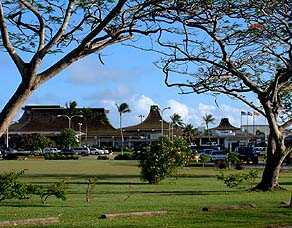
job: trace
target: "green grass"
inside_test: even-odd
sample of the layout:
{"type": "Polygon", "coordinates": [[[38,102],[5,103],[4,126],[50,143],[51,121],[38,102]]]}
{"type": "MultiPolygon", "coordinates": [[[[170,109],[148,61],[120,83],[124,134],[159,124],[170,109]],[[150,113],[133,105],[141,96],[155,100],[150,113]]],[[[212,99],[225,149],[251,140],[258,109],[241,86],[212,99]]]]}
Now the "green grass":
{"type": "MultiPolygon", "coordinates": [[[[226,227],[233,228],[248,227],[252,228],[259,227],[274,227],[292,225],[292,209],[285,208],[280,202],[290,202],[292,186],[292,173],[288,170],[281,172],[280,182],[288,191],[268,192],[249,192],[242,189],[230,189],[226,194],[226,188],[222,182],[217,181],[216,176],[222,172],[243,172],[234,170],[228,170],[220,171],[214,168],[188,167],[179,171],[179,178],[166,179],[160,185],[150,185],[141,181],[139,175],[139,169],[136,161],[82,159],[75,161],[57,161],[35,160],[0,161],[0,172],[12,170],[18,171],[28,169],[22,179],[26,181],[41,184],[55,182],[68,177],[68,201],[63,201],[50,197],[46,205],[41,204],[39,198],[35,196],[27,200],[8,200],[0,203],[0,221],[32,218],[55,217],[59,216],[62,222],[57,224],[48,224],[41,227],[55,227],[59,228],[72,227],[84,228],[103,227],[123,228],[140,227],[202,227],[208,228],[215,227],[226,227]],[[100,219],[101,214],[112,213],[121,213],[143,211],[158,211],[165,210],[169,212],[167,215],[157,216],[108,219],[100,219]],[[236,205],[246,203],[255,203],[257,207],[253,209],[227,210],[215,212],[203,212],[202,208],[207,206],[236,205]],[[95,177],[99,179],[94,192],[94,198],[88,203],[85,199],[86,185],[88,177],[95,177]]],[[[40,227],[36,225],[27,227],[40,227]]]]}

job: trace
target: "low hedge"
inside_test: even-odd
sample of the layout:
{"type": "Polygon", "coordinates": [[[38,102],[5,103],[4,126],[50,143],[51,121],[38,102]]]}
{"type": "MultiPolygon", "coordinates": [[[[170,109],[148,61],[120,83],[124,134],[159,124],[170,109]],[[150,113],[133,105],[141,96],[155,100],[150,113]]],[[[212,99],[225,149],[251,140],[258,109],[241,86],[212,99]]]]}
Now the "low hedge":
{"type": "Polygon", "coordinates": [[[114,157],[114,160],[132,160],[132,157],[133,159],[132,153],[126,152],[122,154],[118,154],[118,155],[114,157]]]}
{"type": "Polygon", "coordinates": [[[99,155],[97,158],[97,160],[109,160],[109,157],[105,155],[99,155]]]}
{"type": "Polygon", "coordinates": [[[57,153],[46,153],[44,156],[45,160],[78,160],[79,158],[77,153],[73,152],[71,152],[67,153],[69,152],[64,153],[61,152],[57,153]]]}

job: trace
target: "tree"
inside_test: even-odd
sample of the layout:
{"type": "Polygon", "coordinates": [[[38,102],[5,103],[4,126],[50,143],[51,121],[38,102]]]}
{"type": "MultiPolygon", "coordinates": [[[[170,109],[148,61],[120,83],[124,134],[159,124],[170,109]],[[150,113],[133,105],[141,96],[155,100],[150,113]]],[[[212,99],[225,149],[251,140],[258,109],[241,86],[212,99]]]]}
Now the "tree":
{"type": "Polygon", "coordinates": [[[76,111],[77,106],[77,102],[75,101],[70,101],[69,103],[67,102],[66,101],[65,106],[67,110],[68,115],[74,115],[76,111]]]}
{"type": "Polygon", "coordinates": [[[78,138],[77,140],[76,134],[74,130],[70,128],[66,128],[61,132],[61,136],[56,140],[58,140],[57,143],[59,148],[62,149],[71,149],[71,147],[78,147],[79,145],[78,138]]]}
{"type": "Polygon", "coordinates": [[[209,124],[214,122],[215,120],[215,118],[211,115],[213,114],[205,114],[205,117],[204,115],[203,119],[206,125],[208,135],[209,143],[211,142],[210,136],[209,125],[209,124]]]}
{"type": "Polygon", "coordinates": [[[176,130],[176,132],[179,127],[181,128],[185,125],[184,124],[180,115],[176,113],[175,113],[171,116],[170,117],[171,120],[172,134],[173,137],[173,128],[177,129],[176,130]]]}
{"type": "Polygon", "coordinates": [[[195,138],[198,134],[198,129],[194,128],[192,124],[189,124],[185,125],[185,126],[183,130],[183,134],[184,138],[186,138],[189,143],[191,144],[193,140],[193,138],[195,138]]]}
{"type": "Polygon", "coordinates": [[[145,151],[143,152],[140,160],[139,161],[139,167],[141,167],[141,178],[151,184],[158,184],[159,182],[167,177],[171,177],[175,175],[179,167],[185,166],[191,154],[191,150],[188,145],[188,143],[184,139],[176,138],[172,141],[167,137],[164,137],[164,139],[157,140],[147,147],[145,147],[145,151]]]}
{"type": "Polygon", "coordinates": [[[148,14],[150,8],[155,8],[159,1],[129,1],[125,0],[111,1],[87,0],[77,1],[73,0],[67,1],[50,1],[6,0],[0,2],[0,49],[6,51],[18,70],[21,79],[18,87],[13,94],[0,113],[0,135],[1,137],[9,125],[30,95],[41,85],[55,76],[75,62],[92,54],[96,54],[100,62],[103,63],[101,51],[111,45],[133,39],[135,35],[147,35],[151,33],[157,32],[157,27],[144,23],[143,16],[148,14]],[[48,55],[55,55],[54,61],[47,61],[48,55]]]}
{"type": "Polygon", "coordinates": [[[120,117],[120,124],[121,140],[122,144],[121,147],[121,151],[123,155],[123,153],[124,139],[122,125],[122,114],[132,111],[129,108],[128,104],[126,103],[121,103],[120,105],[116,104],[120,117]]]}
{"type": "Polygon", "coordinates": [[[278,1],[272,0],[268,1],[262,0],[230,0],[222,1],[218,0],[206,1],[201,0],[195,1],[182,0],[165,2],[164,11],[155,9],[151,12],[155,21],[160,24],[161,30],[157,40],[165,55],[158,65],[164,72],[166,85],[170,87],[179,87],[182,94],[208,94],[212,95],[223,94],[238,100],[242,102],[266,118],[270,129],[268,141],[267,161],[263,173],[261,181],[256,188],[264,190],[279,189],[279,175],[281,164],[289,151],[285,146],[284,141],[285,136],[284,132],[292,123],[292,96],[291,92],[292,76],[292,48],[291,37],[292,29],[291,24],[292,2],[282,0],[278,1]],[[256,97],[259,101],[253,101],[251,97],[256,97]]]}
{"type": "Polygon", "coordinates": [[[46,147],[56,147],[56,142],[51,139],[45,136],[38,133],[34,133],[36,134],[28,135],[24,136],[22,140],[22,146],[23,146],[25,150],[38,150],[43,149],[46,147]]]}

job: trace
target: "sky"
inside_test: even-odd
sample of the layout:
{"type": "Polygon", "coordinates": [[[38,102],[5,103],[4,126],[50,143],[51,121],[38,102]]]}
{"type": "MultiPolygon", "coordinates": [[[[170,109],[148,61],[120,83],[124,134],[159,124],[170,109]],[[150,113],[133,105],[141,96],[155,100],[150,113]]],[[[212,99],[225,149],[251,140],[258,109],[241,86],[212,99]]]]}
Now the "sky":
{"type": "MultiPolygon", "coordinates": [[[[113,126],[119,128],[119,114],[117,110],[116,104],[127,103],[132,112],[123,114],[123,127],[134,125],[140,123],[140,115],[147,117],[151,105],[157,105],[162,109],[170,106],[170,109],[163,112],[163,119],[170,122],[170,116],[175,113],[180,115],[185,124],[191,124],[195,127],[204,127],[203,117],[207,114],[211,114],[215,119],[214,123],[209,126],[212,127],[217,126],[222,118],[228,118],[231,124],[239,128],[241,124],[253,124],[253,117],[241,116],[241,111],[254,111],[242,103],[231,99],[222,95],[216,98],[216,103],[214,97],[206,95],[199,95],[193,94],[183,95],[179,94],[180,91],[176,88],[169,88],[164,83],[164,76],[161,70],[157,68],[154,64],[160,57],[156,54],[146,52],[130,47],[119,44],[106,48],[102,53],[103,65],[99,60],[97,55],[90,56],[74,64],[49,81],[44,84],[35,91],[24,105],[60,105],[65,107],[65,102],[76,101],[79,108],[87,107],[102,108],[109,110],[108,118],[113,126]]],[[[20,76],[15,66],[12,61],[6,53],[0,51],[0,88],[1,92],[0,101],[0,106],[2,109],[16,89],[20,81],[20,76]]],[[[254,118],[254,124],[265,124],[264,118],[261,116],[254,118]]],[[[55,61],[56,56],[50,56],[46,64],[55,61]]],[[[20,110],[15,119],[16,121],[21,117],[22,113],[20,110]]]]}

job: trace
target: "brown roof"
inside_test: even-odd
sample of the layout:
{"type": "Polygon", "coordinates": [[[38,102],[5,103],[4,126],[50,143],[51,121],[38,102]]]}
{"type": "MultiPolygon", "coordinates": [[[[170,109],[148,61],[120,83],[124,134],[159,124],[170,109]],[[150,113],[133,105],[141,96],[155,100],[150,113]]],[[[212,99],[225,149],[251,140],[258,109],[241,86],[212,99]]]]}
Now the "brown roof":
{"type": "MultiPolygon", "coordinates": [[[[89,108],[92,112],[92,116],[89,120],[78,116],[72,117],[73,115],[68,114],[68,109],[57,105],[49,105],[47,106],[25,106],[23,115],[18,122],[10,126],[9,130],[21,133],[22,132],[59,132],[64,129],[69,127],[69,120],[67,116],[71,117],[71,128],[78,132],[80,128],[79,123],[81,123],[81,130],[83,133],[87,129],[88,135],[119,135],[119,132],[111,125],[106,116],[106,110],[103,108],[89,108]],[[65,115],[59,117],[57,115],[65,115]]],[[[78,115],[82,114],[82,109],[76,108],[74,115],[78,115]]]]}
{"type": "MultiPolygon", "coordinates": [[[[148,115],[145,119],[144,121],[143,121],[139,124],[123,128],[125,132],[126,131],[137,131],[137,129],[144,130],[156,130],[161,129],[162,125],[161,121],[162,117],[161,118],[159,107],[155,105],[153,105],[150,107],[150,111],[148,115]]],[[[167,122],[163,121],[164,127],[165,129],[169,128],[169,124],[167,122]]]]}
{"type": "Polygon", "coordinates": [[[241,129],[233,126],[229,123],[229,119],[227,118],[222,118],[218,126],[214,128],[210,129],[211,130],[239,130],[241,129]]]}

